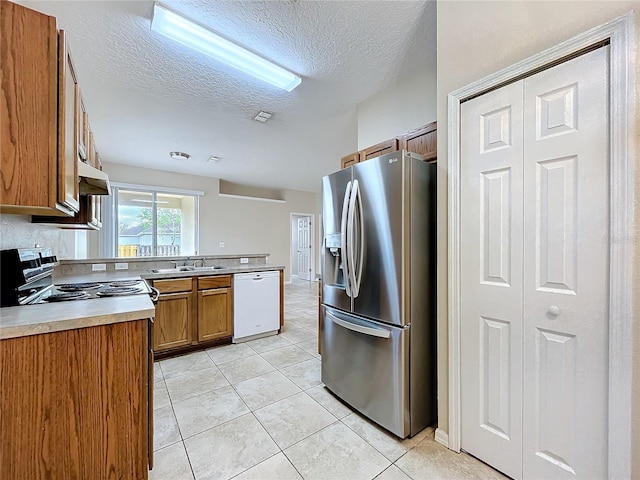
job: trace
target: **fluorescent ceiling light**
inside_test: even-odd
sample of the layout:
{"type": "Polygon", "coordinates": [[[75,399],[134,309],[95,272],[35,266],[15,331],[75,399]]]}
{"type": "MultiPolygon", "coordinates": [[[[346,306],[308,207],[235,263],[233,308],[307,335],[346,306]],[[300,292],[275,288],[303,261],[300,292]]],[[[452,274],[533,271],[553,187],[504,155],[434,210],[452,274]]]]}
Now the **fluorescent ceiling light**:
{"type": "Polygon", "coordinates": [[[264,81],[289,92],[301,83],[301,78],[281,67],[189,20],[175,13],[156,3],[150,28],[188,47],[192,48],[264,81]]]}

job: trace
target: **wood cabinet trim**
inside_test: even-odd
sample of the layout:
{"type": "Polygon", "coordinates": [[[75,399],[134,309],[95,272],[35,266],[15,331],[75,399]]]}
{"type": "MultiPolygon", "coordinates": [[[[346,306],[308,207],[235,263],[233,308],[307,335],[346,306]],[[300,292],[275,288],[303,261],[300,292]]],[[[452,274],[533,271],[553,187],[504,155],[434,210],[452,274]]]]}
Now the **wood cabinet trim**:
{"type": "Polygon", "coordinates": [[[58,35],[58,104],[57,108],[58,118],[57,126],[58,144],[57,160],[58,164],[58,178],[57,182],[58,202],[76,213],[79,209],[79,187],[77,166],[78,156],[78,145],[79,129],[78,112],[79,92],[77,78],[64,30],[59,30],[58,35]],[[72,98],[67,98],[70,93],[72,98]],[[68,108],[71,101],[72,107],[68,108]],[[71,139],[67,138],[70,133],[71,139]],[[68,130],[71,124],[71,131],[68,130]]]}

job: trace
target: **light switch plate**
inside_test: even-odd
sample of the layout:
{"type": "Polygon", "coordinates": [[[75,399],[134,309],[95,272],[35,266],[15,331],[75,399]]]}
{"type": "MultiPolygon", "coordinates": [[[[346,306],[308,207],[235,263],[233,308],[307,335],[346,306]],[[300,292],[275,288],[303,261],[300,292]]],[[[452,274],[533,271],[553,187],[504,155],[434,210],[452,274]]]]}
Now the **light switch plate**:
{"type": "Polygon", "coordinates": [[[102,263],[98,264],[92,264],[92,271],[106,271],[106,264],[102,263]]]}
{"type": "Polygon", "coordinates": [[[241,257],[240,259],[240,263],[243,264],[247,264],[249,261],[249,259],[245,257],[241,257]]]}
{"type": "Polygon", "coordinates": [[[128,263],[115,263],[115,270],[128,270],[128,263]]]}
{"type": "Polygon", "coordinates": [[[220,242],[219,244],[219,248],[225,248],[225,242],[220,242]]]}

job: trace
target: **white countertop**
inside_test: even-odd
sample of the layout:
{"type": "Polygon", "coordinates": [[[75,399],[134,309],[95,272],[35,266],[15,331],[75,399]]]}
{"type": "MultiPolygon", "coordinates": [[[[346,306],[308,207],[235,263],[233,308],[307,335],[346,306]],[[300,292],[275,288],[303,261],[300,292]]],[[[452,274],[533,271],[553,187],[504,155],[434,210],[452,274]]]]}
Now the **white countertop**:
{"type": "MultiPolygon", "coordinates": [[[[7,307],[0,309],[0,339],[4,339],[115,323],[149,318],[155,316],[155,308],[148,295],[143,294],[121,297],[107,297],[87,300],[7,307]]],[[[284,265],[256,264],[236,266],[208,271],[196,271],[174,272],[163,274],[154,274],[150,272],[134,272],[122,271],[96,272],[76,275],[54,276],[54,283],[103,282],[143,278],[147,280],[182,277],[222,275],[277,270],[284,270],[284,265]]]]}
{"type": "Polygon", "coordinates": [[[155,308],[148,295],[143,294],[123,297],[108,297],[77,301],[39,304],[0,308],[0,339],[5,339],[82,328],[149,318],[155,316],[155,308]]]}
{"type": "Polygon", "coordinates": [[[168,278],[203,276],[226,275],[238,273],[244,273],[285,270],[285,265],[259,264],[255,264],[253,265],[239,265],[212,270],[199,271],[195,270],[191,271],[175,272],[164,273],[160,274],[148,272],[149,273],[138,272],[143,279],[150,280],[168,278]]]}

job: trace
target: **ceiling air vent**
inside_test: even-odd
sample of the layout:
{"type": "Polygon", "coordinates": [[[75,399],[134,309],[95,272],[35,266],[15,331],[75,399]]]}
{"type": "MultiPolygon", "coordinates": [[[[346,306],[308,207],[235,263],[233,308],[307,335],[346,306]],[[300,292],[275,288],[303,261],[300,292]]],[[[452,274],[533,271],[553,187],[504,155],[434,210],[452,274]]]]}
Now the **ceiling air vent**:
{"type": "Polygon", "coordinates": [[[254,120],[264,123],[272,117],[272,114],[261,110],[254,118],[254,120]]]}

